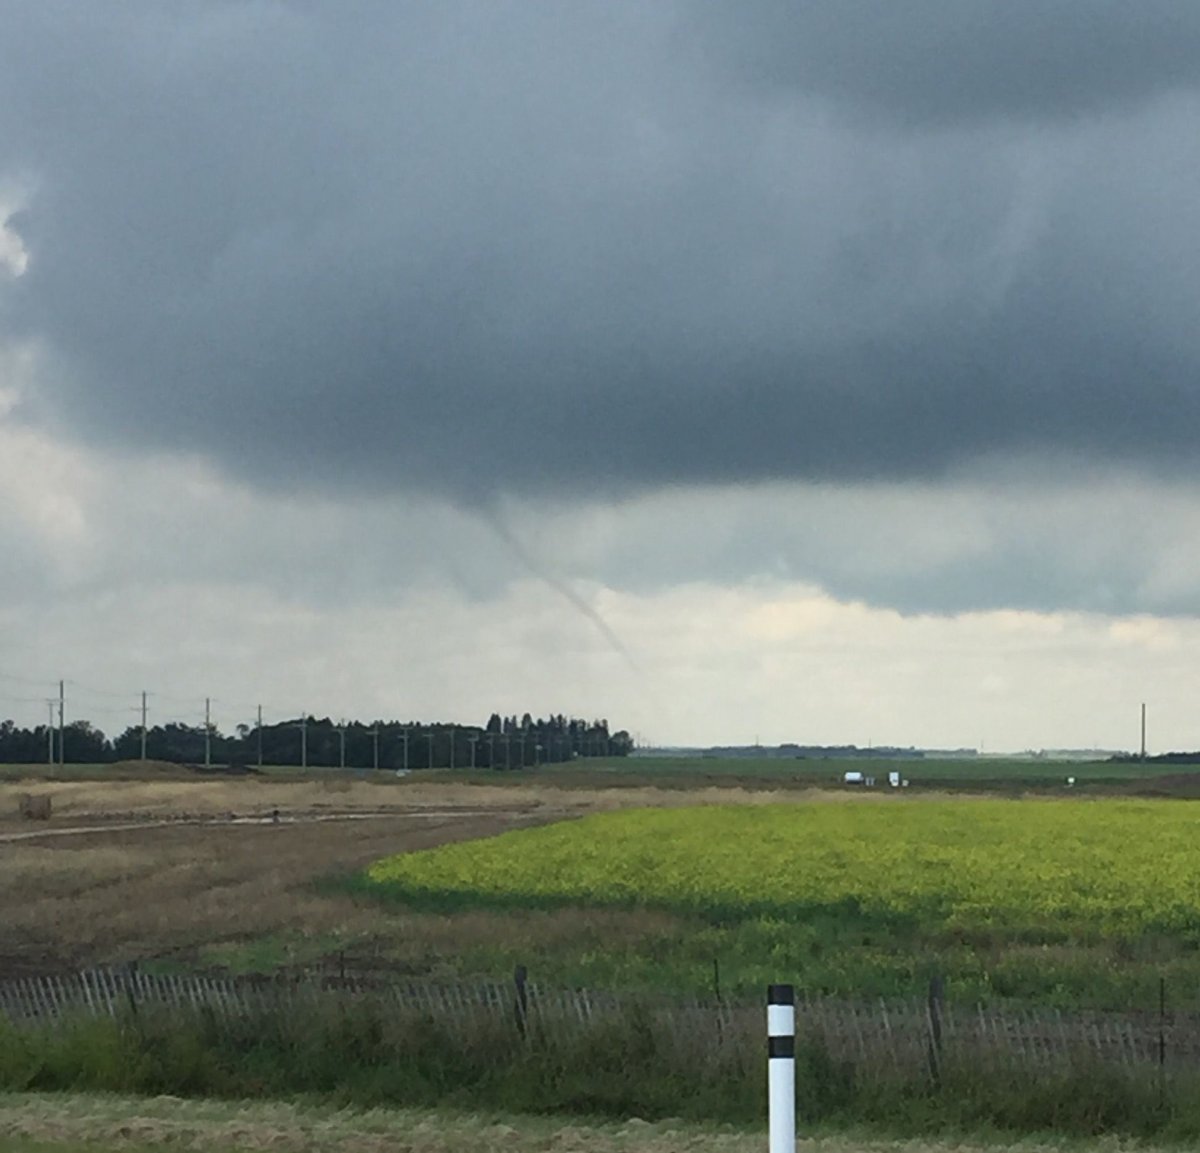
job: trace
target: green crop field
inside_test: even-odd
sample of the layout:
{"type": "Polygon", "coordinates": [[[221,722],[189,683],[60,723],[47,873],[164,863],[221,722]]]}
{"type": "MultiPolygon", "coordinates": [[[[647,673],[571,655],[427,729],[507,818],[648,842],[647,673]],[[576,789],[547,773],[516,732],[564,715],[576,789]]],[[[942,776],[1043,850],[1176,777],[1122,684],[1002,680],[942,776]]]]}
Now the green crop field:
{"type": "Polygon", "coordinates": [[[1071,761],[1033,756],[911,757],[854,756],[850,757],[718,757],[687,755],[589,759],[542,767],[546,779],[570,779],[585,772],[591,783],[607,778],[616,783],[636,778],[639,783],[690,784],[711,780],[723,782],[817,785],[840,784],[846,771],[858,771],[876,778],[877,787],[886,787],[888,771],[898,771],[917,788],[953,786],[994,789],[1034,787],[1065,789],[1068,776],[1075,779],[1075,789],[1193,775],[1200,784],[1200,764],[1174,764],[1158,761],[1071,761]]]}
{"type": "Polygon", "coordinates": [[[467,769],[437,770],[440,777],[471,783],[514,783],[535,781],[560,789],[597,789],[656,788],[677,791],[710,787],[733,787],[760,790],[791,790],[833,788],[861,791],[864,786],[844,784],[844,775],[853,770],[875,779],[875,790],[887,792],[889,772],[899,772],[914,792],[935,791],[1017,796],[1029,794],[1072,796],[1093,795],[1200,797],[1200,763],[1126,760],[1073,761],[1035,756],[907,757],[861,756],[719,756],[689,755],[591,758],[538,766],[511,773],[467,769]]]}
{"type": "Polygon", "coordinates": [[[654,910],[675,916],[677,926],[644,949],[627,940],[616,951],[599,942],[540,954],[539,964],[560,979],[604,984],[708,986],[715,961],[728,988],[754,990],[769,980],[793,980],[808,991],[867,996],[917,993],[934,970],[949,978],[952,995],[975,1000],[1015,999],[1072,1006],[1135,1007],[1154,1003],[1160,975],[1190,1004],[1200,997],[1200,811],[1187,803],[1138,800],[921,800],[900,796],[845,803],[691,808],[616,812],[379,861],[360,880],[367,890],[417,907],[654,910]]]}
{"type": "MultiPolygon", "coordinates": [[[[708,786],[783,789],[843,786],[844,773],[854,770],[875,778],[877,789],[886,789],[889,771],[899,771],[914,789],[1018,794],[1032,792],[1068,795],[1106,793],[1200,796],[1200,764],[1156,761],[1069,761],[1031,756],[911,757],[854,756],[850,757],[711,756],[695,755],[592,758],[535,766],[509,772],[466,768],[412,771],[412,778],[462,783],[519,786],[535,783],[561,789],[654,787],[681,790],[708,786]]],[[[128,761],[110,764],[0,765],[0,781],[47,780],[195,779],[200,773],[193,767],[156,762],[128,761]]],[[[266,765],[250,773],[284,780],[344,777],[391,780],[392,773],[368,770],[266,765]]]]}

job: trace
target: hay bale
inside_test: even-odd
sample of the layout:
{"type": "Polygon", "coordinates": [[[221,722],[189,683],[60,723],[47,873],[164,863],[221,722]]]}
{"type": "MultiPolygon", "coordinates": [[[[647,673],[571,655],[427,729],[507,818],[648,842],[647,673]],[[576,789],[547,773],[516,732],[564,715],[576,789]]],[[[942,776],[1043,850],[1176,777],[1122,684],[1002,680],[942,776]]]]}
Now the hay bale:
{"type": "Polygon", "coordinates": [[[48,794],[41,795],[29,794],[23,794],[20,798],[19,806],[20,816],[28,820],[50,820],[52,807],[52,797],[48,794]]]}

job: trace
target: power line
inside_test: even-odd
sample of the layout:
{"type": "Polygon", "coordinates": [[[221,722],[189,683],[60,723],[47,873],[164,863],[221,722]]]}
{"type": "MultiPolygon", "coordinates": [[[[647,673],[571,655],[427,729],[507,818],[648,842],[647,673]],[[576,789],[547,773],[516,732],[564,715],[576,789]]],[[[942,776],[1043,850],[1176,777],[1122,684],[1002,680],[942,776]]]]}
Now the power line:
{"type": "Polygon", "coordinates": [[[50,677],[42,678],[31,678],[3,672],[0,672],[0,680],[4,680],[20,684],[43,687],[52,685],[55,679],[50,677]]]}
{"type": "Polygon", "coordinates": [[[74,694],[81,693],[85,695],[94,695],[109,698],[127,698],[132,694],[93,687],[73,679],[67,679],[66,684],[72,688],[74,694]]]}
{"type": "Polygon", "coordinates": [[[159,691],[152,691],[149,695],[154,698],[165,701],[173,702],[177,704],[192,705],[196,705],[202,698],[198,695],[181,696],[159,691]]]}
{"type": "Polygon", "coordinates": [[[39,704],[44,701],[45,697],[16,697],[0,694],[0,700],[7,703],[26,704],[39,704]]]}

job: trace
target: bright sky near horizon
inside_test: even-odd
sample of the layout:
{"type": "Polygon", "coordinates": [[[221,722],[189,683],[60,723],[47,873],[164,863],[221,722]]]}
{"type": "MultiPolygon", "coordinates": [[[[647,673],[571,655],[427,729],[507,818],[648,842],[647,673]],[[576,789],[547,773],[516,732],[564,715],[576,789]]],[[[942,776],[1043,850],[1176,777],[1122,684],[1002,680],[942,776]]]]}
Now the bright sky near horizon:
{"type": "Polygon", "coordinates": [[[492,711],[598,715],[657,744],[839,743],[1020,748],[1137,746],[1140,702],[1148,702],[1150,750],[1200,748],[1200,197],[1200,12],[1170,0],[708,1],[494,0],[198,0],[191,4],[0,1],[0,715],[35,724],[65,677],[69,712],[113,733],[134,722],[143,688],[154,719],[199,722],[209,696],[218,726],[310,713],[483,723],[492,711]]]}

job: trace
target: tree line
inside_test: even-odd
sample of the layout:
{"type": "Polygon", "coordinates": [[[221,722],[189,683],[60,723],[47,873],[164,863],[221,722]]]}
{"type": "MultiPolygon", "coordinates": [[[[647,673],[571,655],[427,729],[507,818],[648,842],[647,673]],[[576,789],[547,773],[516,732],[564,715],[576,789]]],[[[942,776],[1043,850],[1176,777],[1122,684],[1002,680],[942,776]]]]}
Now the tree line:
{"type": "Polygon", "coordinates": [[[105,763],[143,758],[180,764],[242,767],[271,766],[371,768],[383,770],[442,768],[514,769],[591,757],[628,756],[634,745],[627,731],[610,732],[607,719],[588,721],[559,714],[536,720],[528,713],[520,718],[493,713],[485,726],[391,721],[337,723],[327,717],[302,716],[268,725],[238,725],[231,735],[211,726],[171,722],[145,728],[135,724],[113,739],[86,720],[76,720],[60,729],[45,725],[22,729],[11,720],[0,721],[0,764],[105,763]]]}

